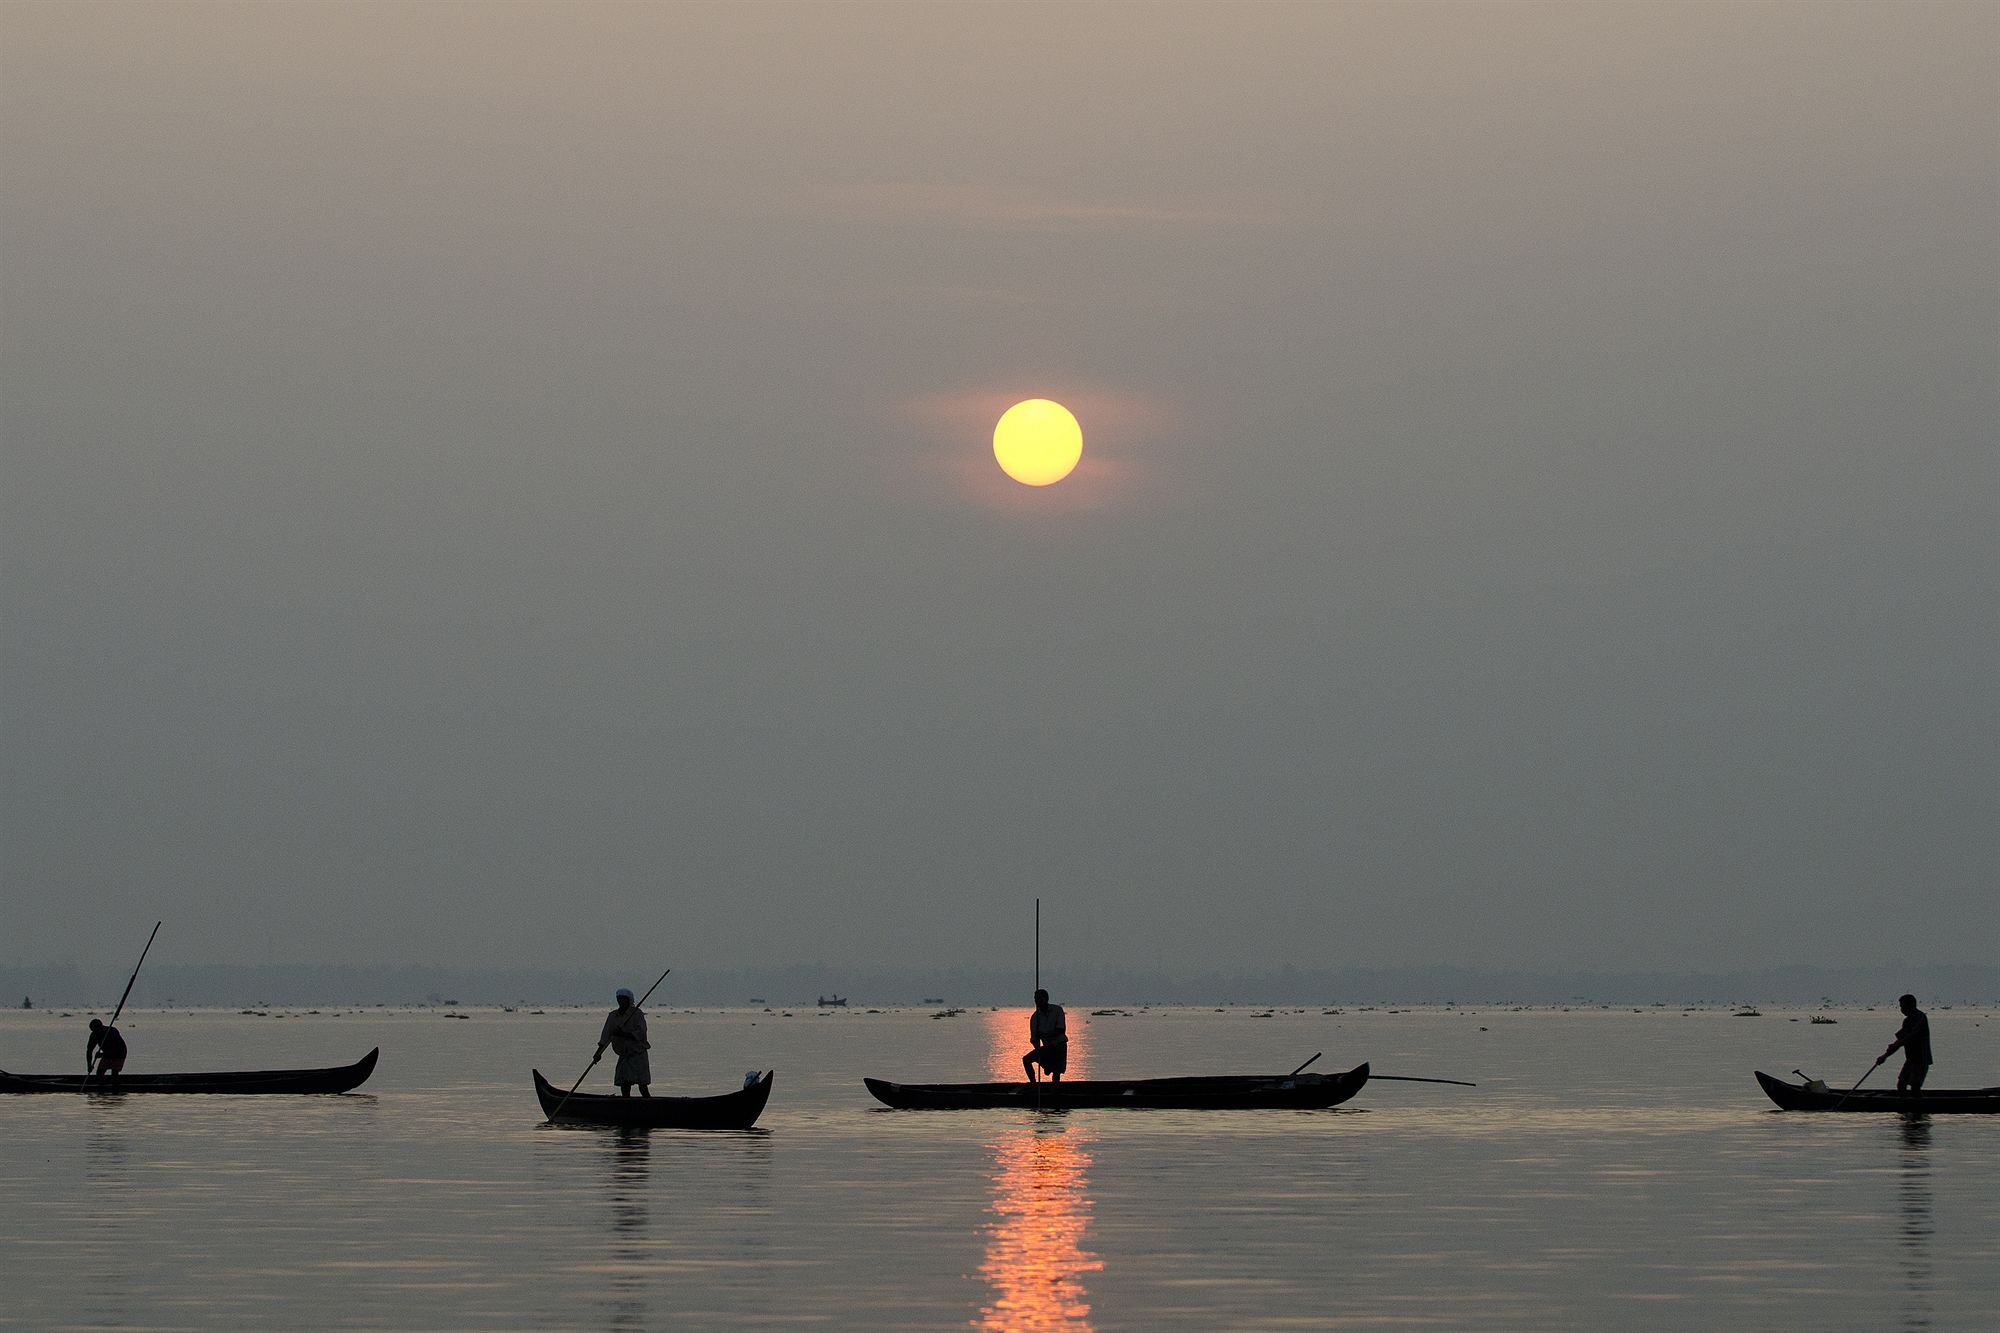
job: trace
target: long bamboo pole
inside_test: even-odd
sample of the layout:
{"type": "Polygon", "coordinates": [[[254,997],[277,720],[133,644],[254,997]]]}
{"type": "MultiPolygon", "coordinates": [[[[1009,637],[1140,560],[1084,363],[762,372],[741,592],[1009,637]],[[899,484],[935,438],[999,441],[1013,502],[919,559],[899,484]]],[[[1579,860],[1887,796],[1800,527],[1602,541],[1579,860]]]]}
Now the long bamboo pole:
{"type": "MultiPolygon", "coordinates": [[[[1040,898],[1036,897],[1034,907],[1034,987],[1037,992],[1041,991],[1039,966],[1040,950],[1040,898]]],[[[1029,1070],[1030,1081],[1035,1090],[1035,1108],[1038,1113],[1041,1109],[1041,1080],[1036,1075],[1031,1064],[1029,1070]]]]}

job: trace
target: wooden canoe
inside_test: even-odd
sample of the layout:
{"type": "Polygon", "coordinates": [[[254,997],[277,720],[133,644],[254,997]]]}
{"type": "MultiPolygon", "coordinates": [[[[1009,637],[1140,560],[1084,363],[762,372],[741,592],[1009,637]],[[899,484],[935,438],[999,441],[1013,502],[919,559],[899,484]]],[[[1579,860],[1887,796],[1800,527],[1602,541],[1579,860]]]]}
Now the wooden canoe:
{"type": "Polygon", "coordinates": [[[1970,1090],[1928,1089],[1916,1094],[1892,1090],[1849,1090],[1788,1082],[1757,1071],[1755,1076],[1765,1092],[1782,1110],[1809,1111],[1937,1113],[2000,1113],[2000,1087],[1970,1090]]]}
{"type": "Polygon", "coordinates": [[[1001,1109],[1161,1109],[1194,1110],[1251,1109],[1317,1109],[1337,1105],[1353,1097],[1369,1079],[1369,1066],[1365,1063],[1343,1073],[1248,1076],[1215,1076],[1113,1081],[1093,1080],[1029,1083],[901,1084],[872,1078],[863,1080],[875,1098],[892,1108],[916,1110],[1001,1109]]]}
{"type": "Polygon", "coordinates": [[[565,1090],[551,1085],[538,1071],[533,1071],[534,1087],[545,1116],[558,1120],[644,1128],[723,1129],[746,1130],[753,1126],[763,1111],[771,1093],[774,1071],[765,1071],[757,1081],[731,1093],[705,1097],[631,1097],[577,1093],[565,1097],[565,1090]]]}
{"type": "Polygon", "coordinates": [[[370,1078],[380,1053],[377,1047],[351,1065],[321,1069],[149,1074],[122,1073],[117,1075],[15,1075],[0,1070],[0,1093],[60,1093],[100,1095],[151,1093],[244,1095],[257,1094],[335,1094],[350,1091],[370,1078]]]}

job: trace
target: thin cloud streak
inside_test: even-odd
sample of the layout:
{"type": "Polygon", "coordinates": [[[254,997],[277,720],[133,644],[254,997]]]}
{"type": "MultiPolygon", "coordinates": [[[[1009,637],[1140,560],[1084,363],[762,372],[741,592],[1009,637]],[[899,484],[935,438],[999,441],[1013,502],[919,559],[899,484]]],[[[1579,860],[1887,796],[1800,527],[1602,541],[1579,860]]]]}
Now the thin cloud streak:
{"type": "Polygon", "coordinates": [[[1226,203],[1193,201],[1176,203],[1048,198],[1017,190],[966,183],[893,182],[876,184],[830,186],[807,195],[809,210],[849,222],[878,223],[935,222],[965,226],[1059,231],[1129,227],[1224,228],[1282,227],[1296,220],[1289,212],[1249,200],[1233,199],[1226,203]]]}

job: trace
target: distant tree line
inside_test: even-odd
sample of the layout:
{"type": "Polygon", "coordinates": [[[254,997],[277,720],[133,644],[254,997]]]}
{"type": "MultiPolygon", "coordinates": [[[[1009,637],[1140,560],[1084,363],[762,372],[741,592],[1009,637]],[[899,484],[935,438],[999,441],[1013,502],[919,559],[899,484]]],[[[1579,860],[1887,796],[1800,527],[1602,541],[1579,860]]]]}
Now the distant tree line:
{"type": "MultiPolygon", "coordinates": [[[[1985,965],[1830,967],[1804,965],[1731,972],[1572,973],[1448,968],[1286,969],[1260,974],[1167,974],[1136,970],[1052,967],[1045,961],[1042,979],[1060,1001],[1075,1005],[1190,1005],[1692,1003],[1890,1003],[1903,991],[1915,991],[1928,1003],[2000,1003],[2000,967],[1985,965]]],[[[658,966],[551,969],[304,965],[178,965],[153,962],[142,975],[130,1001],[138,1007],[340,1004],[608,1004],[616,986],[648,984],[658,966]]],[[[813,1006],[820,995],[846,997],[852,1005],[1026,1004],[1033,979],[1017,969],[850,969],[821,964],[731,969],[676,962],[650,1007],[813,1006]]],[[[0,965],[0,1003],[15,1007],[30,996],[36,1007],[86,1007],[114,1002],[127,974],[87,975],[75,965],[0,965]]]]}

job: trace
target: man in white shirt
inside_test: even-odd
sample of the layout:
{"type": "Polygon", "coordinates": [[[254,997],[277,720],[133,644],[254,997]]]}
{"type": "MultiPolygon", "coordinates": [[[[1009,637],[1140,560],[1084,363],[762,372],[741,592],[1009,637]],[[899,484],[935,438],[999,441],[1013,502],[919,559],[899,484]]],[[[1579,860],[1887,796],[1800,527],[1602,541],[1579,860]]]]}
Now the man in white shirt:
{"type": "Polygon", "coordinates": [[[639,1085],[641,1097],[650,1097],[649,1085],[651,1080],[648,1052],[650,1045],[644,1013],[634,1003],[632,991],[621,987],[616,993],[617,1008],[609,1013],[602,1028],[593,1065],[600,1059],[606,1047],[611,1047],[618,1057],[614,1077],[622,1096],[630,1097],[632,1085],[639,1085]]]}

